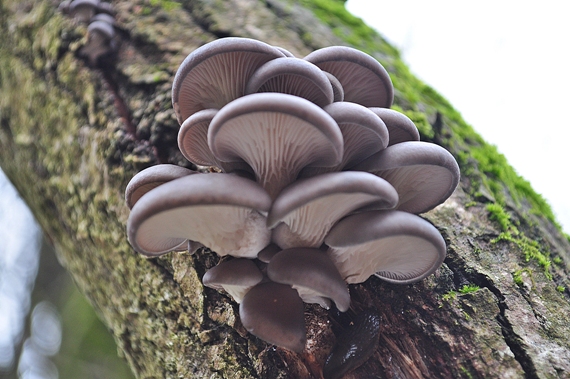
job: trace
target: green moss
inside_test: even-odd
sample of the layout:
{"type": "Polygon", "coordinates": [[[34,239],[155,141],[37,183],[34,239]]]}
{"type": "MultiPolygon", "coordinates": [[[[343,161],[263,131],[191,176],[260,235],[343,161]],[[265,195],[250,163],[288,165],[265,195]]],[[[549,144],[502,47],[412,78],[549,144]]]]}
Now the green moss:
{"type": "Polygon", "coordinates": [[[513,274],[513,281],[519,286],[523,286],[524,282],[523,281],[523,273],[526,273],[530,278],[533,283],[533,287],[534,285],[534,279],[532,274],[532,270],[528,268],[524,268],[516,271],[513,274]]]}
{"type": "Polygon", "coordinates": [[[455,299],[457,296],[457,292],[452,290],[452,291],[447,292],[446,294],[442,295],[442,300],[446,301],[450,301],[455,299]]]}
{"type": "Polygon", "coordinates": [[[556,288],[557,291],[561,293],[565,292],[566,288],[564,286],[560,285],[559,284],[556,288]]]}
{"type": "Polygon", "coordinates": [[[498,222],[500,226],[502,231],[505,232],[509,231],[512,227],[510,216],[504,209],[500,204],[497,203],[487,204],[486,208],[490,215],[490,219],[498,222]]]}
{"type": "Polygon", "coordinates": [[[177,2],[168,0],[150,0],[150,5],[155,7],[159,7],[165,10],[166,11],[171,11],[177,9],[181,7],[181,4],[177,2]]]}
{"type": "Polygon", "coordinates": [[[470,285],[464,285],[457,291],[462,294],[467,294],[475,292],[479,290],[480,288],[479,286],[472,284],[468,284],[470,285]]]}
{"type": "Polygon", "coordinates": [[[547,253],[543,253],[539,243],[530,239],[522,234],[516,237],[509,232],[502,232],[499,236],[491,241],[491,243],[497,243],[502,241],[512,243],[514,244],[523,252],[525,261],[528,262],[532,260],[538,264],[542,268],[545,275],[548,279],[552,280],[552,275],[550,271],[551,262],[547,253]]]}
{"type": "Polygon", "coordinates": [[[557,256],[552,259],[552,262],[558,265],[562,265],[563,261],[561,258],[562,257],[557,256]]]}

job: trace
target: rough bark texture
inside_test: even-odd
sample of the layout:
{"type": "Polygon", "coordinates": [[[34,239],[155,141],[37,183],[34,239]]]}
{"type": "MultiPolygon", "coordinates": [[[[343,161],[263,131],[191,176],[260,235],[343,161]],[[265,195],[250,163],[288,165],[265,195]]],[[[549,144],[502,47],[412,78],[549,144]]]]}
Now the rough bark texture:
{"type": "Polygon", "coordinates": [[[27,202],[57,250],[60,259],[111,330],[122,352],[138,378],[318,378],[318,370],[335,341],[334,334],[346,327],[355,313],[373,306],[381,317],[381,337],[375,353],[364,365],[347,374],[344,378],[557,378],[570,377],[570,299],[569,284],[570,245],[545,204],[493,148],[480,139],[443,98],[411,75],[394,49],[363,24],[346,13],[341,1],[327,0],[193,0],[177,4],[170,1],[113,1],[122,41],[116,64],[96,71],[79,58],[79,49],[86,41],[86,28],[59,14],[56,1],[1,0],[0,11],[0,164],[27,202]],[[438,226],[448,245],[447,259],[437,273],[415,285],[395,286],[373,278],[361,285],[351,285],[352,310],[343,315],[312,306],[305,307],[309,339],[306,355],[299,355],[270,346],[246,333],[240,323],[236,305],[228,297],[202,286],[200,280],[206,268],[217,262],[215,255],[205,250],[194,256],[176,253],[157,259],[144,259],[131,249],[124,234],[128,211],[122,198],[125,185],[138,170],[161,161],[189,165],[176,150],[177,123],[171,107],[170,90],[173,75],[185,56],[203,43],[225,36],[251,37],[284,47],[299,56],[326,45],[351,44],[375,56],[390,72],[396,88],[396,107],[416,121],[424,140],[441,144],[456,156],[463,174],[459,189],[445,204],[423,216],[438,226]]]}

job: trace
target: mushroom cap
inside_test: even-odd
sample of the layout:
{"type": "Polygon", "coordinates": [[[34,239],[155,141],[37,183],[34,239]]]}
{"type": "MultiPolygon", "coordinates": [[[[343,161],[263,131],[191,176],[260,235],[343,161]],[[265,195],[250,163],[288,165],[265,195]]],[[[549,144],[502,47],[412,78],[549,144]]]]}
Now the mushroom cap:
{"type": "Polygon", "coordinates": [[[115,13],[114,9],[112,4],[104,2],[99,2],[98,6],[97,7],[97,12],[99,12],[99,14],[114,15],[115,13]]]}
{"type": "Polygon", "coordinates": [[[409,141],[393,145],[375,154],[352,168],[356,170],[360,170],[370,172],[387,180],[397,190],[399,197],[399,203],[396,209],[416,214],[429,211],[446,200],[457,187],[460,177],[460,170],[454,157],[446,150],[438,145],[430,143],[417,141],[409,141]]]}
{"type": "Polygon", "coordinates": [[[257,69],[251,77],[246,86],[245,90],[245,94],[250,94],[264,92],[275,92],[288,94],[298,96],[306,99],[321,107],[333,102],[333,91],[331,83],[327,76],[316,66],[300,58],[284,57],[272,60],[264,64],[257,69]]]}
{"type": "Polygon", "coordinates": [[[337,123],[343,135],[344,147],[342,160],[338,165],[331,167],[310,167],[303,170],[300,175],[302,177],[314,176],[325,172],[338,171],[349,168],[359,163],[365,159],[383,149],[388,145],[389,137],[388,130],[382,119],[367,108],[358,104],[344,101],[330,104],[323,108],[337,123]]]}
{"type": "Polygon", "coordinates": [[[363,52],[353,48],[342,46],[330,46],[315,51],[306,56],[304,59],[316,65],[324,71],[327,71],[336,77],[342,85],[344,92],[344,101],[348,101],[360,104],[369,107],[390,107],[393,101],[394,93],[391,80],[385,68],[375,59],[369,55],[363,52]]]}
{"type": "Polygon", "coordinates": [[[125,190],[125,198],[128,208],[131,209],[138,200],[145,194],[151,190],[167,182],[184,176],[197,173],[197,172],[180,166],[169,164],[160,164],[145,169],[136,174],[128,183],[125,190]]]}
{"type": "Polygon", "coordinates": [[[218,112],[211,122],[208,132],[208,143],[212,152],[222,162],[246,162],[252,169],[259,183],[267,190],[271,197],[275,198],[281,189],[296,179],[300,171],[307,166],[332,166],[341,162],[343,147],[342,134],[334,119],[323,110],[308,100],[287,94],[273,93],[262,93],[244,96],[231,102],[218,112]]]}
{"type": "Polygon", "coordinates": [[[275,58],[284,56],[280,50],[260,41],[246,38],[229,37],[216,40],[200,47],[188,55],[180,66],[175,76],[172,89],[172,98],[174,110],[180,125],[188,117],[199,110],[213,108],[218,110],[231,101],[244,95],[245,86],[254,71],[263,64],[275,58]]]}
{"type": "Polygon", "coordinates": [[[277,49],[281,52],[282,52],[285,57],[295,57],[293,53],[292,53],[288,50],[282,47],[278,46],[273,46],[277,49]]]}
{"type": "Polygon", "coordinates": [[[269,263],[272,258],[278,253],[283,250],[279,247],[279,246],[273,243],[271,243],[259,252],[257,256],[257,259],[264,263],[269,263]]]}
{"type": "Polygon", "coordinates": [[[212,119],[218,111],[217,109],[204,109],[193,114],[184,120],[179,130],[178,137],[178,145],[181,152],[187,160],[198,165],[209,166],[216,166],[220,167],[219,163],[211,151],[208,145],[207,138],[208,128],[212,119]]]}
{"type": "Polygon", "coordinates": [[[253,181],[233,175],[211,173],[191,175],[173,180],[150,191],[139,200],[133,207],[127,223],[127,232],[129,241],[136,251],[149,256],[157,256],[170,251],[187,239],[201,243],[221,256],[228,255],[239,257],[255,258],[258,252],[270,242],[270,233],[265,226],[266,218],[259,212],[267,212],[271,204],[271,199],[264,189],[253,181]]]}
{"type": "Polygon", "coordinates": [[[254,286],[263,280],[263,275],[251,259],[238,258],[222,262],[210,269],[204,275],[202,281],[205,286],[218,290],[224,290],[239,304],[247,292],[254,286]]]}
{"type": "Polygon", "coordinates": [[[407,141],[420,141],[420,135],[416,126],[412,120],[404,114],[392,109],[373,107],[372,108],[368,108],[383,120],[389,132],[389,141],[388,146],[407,141]]]}
{"type": "Polygon", "coordinates": [[[342,86],[340,82],[335,76],[328,72],[324,71],[322,72],[326,75],[330,82],[333,90],[333,102],[339,102],[344,101],[344,91],[342,86]]]}
{"type": "Polygon", "coordinates": [[[87,23],[94,16],[97,11],[100,1],[98,0],[73,0],[69,5],[69,15],[74,18],[80,22],[87,23]]]}
{"type": "Polygon", "coordinates": [[[366,281],[372,274],[388,282],[405,284],[414,282],[422,279],[434,272],[443,262],[446,252],[446,245],[441,235],[435,227],[427,221],[411,213],[389,210],[391,211],[371,211],[348,216],[332,228],[325,241],[329,248],[328,253],[344,279],[349,283],[360,283],[366,281]]]}
{"type": "Polygon", "coordinates": [[[276,254],[270,261],[267,268],[267,274],[270,279],[275,282],[290,285],[299,292],[300,297],[307,303],[317,303],[328,309],[328,301],[322,301],[325,299],[330,299],[335,302],[338,309],[343,312],[347,311],[350,305],[350,295],[346,284],[332,261],[325,252],[318,249],[310,248],[294,248],[284,250],[276,254]]]}
{"type": "Polygon", "coordinates": [[[273,282],[263,282],[253,287],[244,297],[239,308],[240,318],[245,328],[251,333],[269,343],[297,352],[302,352],[306,342],[306,333],[304,321],[304,308],[303,303],[296,290],[287,285],[273,282]]]}
{"type": "Polygon", "coordinates": [[[95,38],[96,34],[102,41],[110,41],[115,35],[115,31],[113,25],[105,21],[99,20],[95,20],[88,25],[87,31],[90,39],[95,38]]]}
{"type": "Polygon", "coordinates": [[[364,206],[372,204],[378,208],[389,209],[395,207],[398,202],[398,195],[395,189],[386,181],[370,173],[354,171],[345,171],[341,172],[329,173],[297,181],[284,189],[274,201],[267,218],[267,226],[273,230],[272,237],[273,241],[283,248],[296,247],[321,247],[326,235],[336,222],[348,214],[364,206]]]}
{"type": "MultiPolygon", "coordinates": [[[[117,23],[115,19],[111,14],[107,13],[99,13],[95,15],[90,19],[91,23],[95,21],[101,21],[113,26],[117,23]]],[[[101,3],[100,6],[104,4],[106,4],[111,5],[108,3],[101,3]]]]}

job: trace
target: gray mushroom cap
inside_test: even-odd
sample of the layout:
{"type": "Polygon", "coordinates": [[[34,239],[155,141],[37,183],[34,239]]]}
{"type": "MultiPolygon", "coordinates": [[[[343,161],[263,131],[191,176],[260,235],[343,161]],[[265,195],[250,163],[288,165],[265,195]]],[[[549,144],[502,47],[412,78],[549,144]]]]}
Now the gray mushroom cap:
{"type": "Polygon", "coordinates": [[[264,189],[253,181],[233,175],[221,174],[195,174],[176,179],[162,185],[148,192],[134,205],[127,223],[127,233],[129,241],[136,250],[144,255],[155,256],[168,252],[188,239],[202,244],[222,256],[227,255],[242,257],[255,258],[258,252],[270,243],[270,234],[265,225],[266,219],[261,213],[267,212],[271,205],[271,199],[264,189]]]}
{"type": "Polygon", "coordinates": [[[272,237],[273,242],[283,248],[298,247],[320,247],[329,231],[338,220],[361,207],[372,204],[378,208],[389,209],[395,207],[398,201],[398,195],[395,189],[386,181],[370,173],[353,171],[329,173],[297,181],[285,188],[275,200],[267,217],[267,226],[273,230],[272,237]]]}
{"type": "Polygon", "coordinates": [[[245,86],[252,74],[262,65],[270,60],[285,56],[280,50],[260,41],[246,38],[229,37],[219,39],[202,46],[189,54],[180,66],[175,76],[172,89],[172,98],[174,110],[180,125],[188,117],[194,113],[203,109],[220,109],[225,105],[235,99],[244,95],[245,86]]]}
{"type": "Polygon", "coordinates": [[[136,174],[129,182],[126,187],[125,195],[126,204],[130,210],[138,200],[145,194],[151,190],[167,182],[187,175],[196,174],[197,172],[180,166],[169,164],[160,164],[145,169],[136,174]]]}
{"type": "Polygon", "coordinates": [[[405,284],[415,282],[424,278],[440,267],[445,257],[446,249],[445,243],[441,235],[433,225],[416,215],[406,212],[389,210],[365,212],[349,216],[339,222],[330,232],[324,241],[329,247],[328,254],[348,284],[365,282],[370,276],[375,275],[388,282],[405,284]]]}
{"type": "Polygon", "coordinates": [[[392,184],[399,194],[399,202],[396,209],[416,214],[429,211],[446,200],[457,187],[460,177],[460,171],[457,163],[453,156],[445,149],[435,144],[417,141],[410,141],[396,144],[389,147],[368,158],[352,169],[370,172],[383,178],[392,184]]]}
{"type": "Polygon", "coordinates": [[[344,101],[344,91],[340,82],[335,76],[328,72],[324,71],[322,72],[326,75],[330,82],[333,90],[333,102],[339,102],[344,101]]]}
{"type": "Polygon", "coordinates": [[[344,101],[354,102],[369,107],[390,107],[392,104],[394,93],[391,80],[385,68],[375,59],[369,55],[353,48],[342,46],[330,46],[315,51],[306,56],[304,59],[316,65],[324,71],[327,71],[336,77],[342,85],[344,92],[344,101]]]}
{"type": "Polygon", "coordinates": [[[223,290],[229,294],[237,303],[241,303],[242,299],[249,290],[263,280],[263,275],[251,259],[238,258],[222,262],[210,269],[204,275],[202,281],[205,286],[218,290],[223,290]]]}
{"type": "Polygon", "coordinates": [[[332,166],[341,162],[343,147],[342,134],[336,122],[323,110],[309,101],[292,95],[276,93],[261,93],[244,96],[231,102],[218,112],[211,122],[208,132],[208,145],[218,160],[225,162],[246,162],[254,172],[257,180],[273,198],[287,185],[295,180],[302,169],[308,166],[332,166]]]}
{"type": "Polygon", "coordinates": [[[250,94],[264,92],[275,92],[288,94],[298,96],[306,99],[321,107],[333,102],[333,89],[330,81],[326,75],[316,66],[302,59],[289,57],[285,57],[272,60],[259,67],[250,78],[245,89],[245,94],[250,94]]]}
{"type": "Polygon", "coordinates": [[[304,169],[299,176],[304,177],[308,177],[313,176],[327,172],[338,171],[345,169],[349,169],[362,161],[366,158],[383,149],[388,145],[389,137],[388,129],[380,117],[364,106],[354,103],[344,101],[330,104],[323,108],[337,123],[343,135],[344,147],[342,160],[338,165],[330,167],[309,167],[304,169]]]}
{"type": "Polygon", "coordinates": [[[283,250],[279,247],[279,246],[273,243],[271,243],[259,252],[257,256],[257,259],[264,263],[269,263],[272,258],[278,253],[283,250]]]}
{"type": "Polygon", "coordinates": [[[369,109],[377,115],[384,121],[389,133],[389,141],[388,146],[407,141],[420,141],[420,136],[419,131],[412,120],[402,113],[399,112],[392,109],[373,107],[369,109]]]}
{"type": "Polygon", "coordinates": [[[287,285],[273,282],[264,282],[253,287],[244,297],[239,308],[240,319],[245,328],[251,333],[269,343],[297,352],[302,352],[306,342],[306,333],[304,321],[304,308],[303,303],[296,290],[287,285]]]}
{"type": "Polygon", "coordinates": [[[338,309],[343,312],[347,311],[350,305],[350,295],[346,284],[334,264],[324,251],[311,248],[295,248],[284,250],[276,254],[270,261],[267,268],[267,275],[273,282],[288,284],[298,291],[301,298],[307,303],[316,303],[328,309],[329,305],[328,299],[334,301],[338,309]]]}
{"type": "Polygon", "coordinates": [[[74,0],[69,4],[68,11],[69,15],[78,21],[83,23],[87,23],[97,12],[100,1],[98,0],[74,0]]]}

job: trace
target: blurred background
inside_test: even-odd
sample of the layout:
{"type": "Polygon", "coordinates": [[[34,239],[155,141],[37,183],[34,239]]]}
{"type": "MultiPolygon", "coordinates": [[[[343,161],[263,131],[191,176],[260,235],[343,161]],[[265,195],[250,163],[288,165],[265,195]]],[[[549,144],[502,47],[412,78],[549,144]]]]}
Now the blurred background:
{"type": "MultiPolygon", "coordinates": [[[[570,56],[567,51],[565,39],[570,35],[570,24],[564,19],[566,12],[564,2],[549,0],[539,2],[482,0],[477,2],[401,0],[397,2],[349,0],[346,8],[375,28],[399,49],[413,72],[447,98],[488,142],[496,145],[514,167],[551,205],[565,231],[570,233],[570,200],[564,187],[570,161],[570,150],[565,145],[570,139],[570,119],[564,114],[570,101],[567,89],[570,85],[570,56]]],[[[133,377],[124,360],[118,357],[113,339],[56,259],[53,250],[43,241],[41,233],[31,214],[0,170],[0,300],[0,378],[128,379],[133,377]]]]}
{"type": "Polygon", "coordinates": [[[0,378],[5,379],[76,379],[134,379],[124,359],[119,358],[116,345],[111,335],[96,315],[92,307],[79,292],[70,277],[57,261],[53,249],[43,240],[41,231],[31,213],[3,172],[0,170],[0,256],[0,378]]]}

